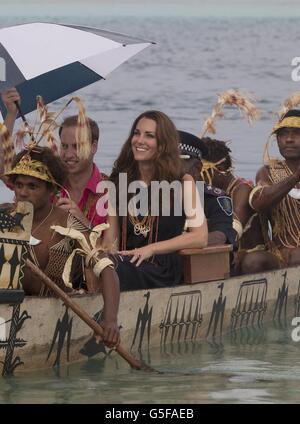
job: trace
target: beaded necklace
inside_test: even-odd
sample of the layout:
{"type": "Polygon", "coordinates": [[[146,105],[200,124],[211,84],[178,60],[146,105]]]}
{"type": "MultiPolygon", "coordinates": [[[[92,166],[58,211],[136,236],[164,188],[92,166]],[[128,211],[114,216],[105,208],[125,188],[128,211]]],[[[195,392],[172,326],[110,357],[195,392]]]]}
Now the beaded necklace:
{"type": "MultiPolygon", "coordinates": [[[[273,233],[279,240],[282,245],[288,248],[300,247],[300,204],[299,200],[287,195],[286,195],[272,211],[272,216],[274,223],[273,233]]],[[[285,161],[273,161],[269,167],[271,181],[275,184],[285,179],[292,174],[292,172],[285,161]]]]}

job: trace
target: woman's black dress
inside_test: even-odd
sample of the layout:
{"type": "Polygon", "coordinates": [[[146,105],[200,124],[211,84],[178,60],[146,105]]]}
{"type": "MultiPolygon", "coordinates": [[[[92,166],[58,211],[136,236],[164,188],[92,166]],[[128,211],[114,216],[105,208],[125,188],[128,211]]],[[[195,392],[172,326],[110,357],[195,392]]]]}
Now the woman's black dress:
{"type": "MultiPolygon", "coordinates": [[[[144,261],[137,267],[134,263],[130,263],[132,256],[126,256],[118,257],[116,271],[119,277],[121,291],[154,288],[174,286],[180,283],[182,279],[182,259],[178,253],[173,253],[156,255],[144,261]]],[[[157,238],[152,242],[159,241],[163,241],[181,235],[184,227],[185,219],[185,215],[181,216],[161,216],[155,219],[153,226],[157,226],[157,238]]],[[[127,224],[126,251],[144,246],[149,243],[149,232],[146,238],[142,235],[135,235],[133,225],[129,219],[125,219],[125,226],[127,224]]]]}

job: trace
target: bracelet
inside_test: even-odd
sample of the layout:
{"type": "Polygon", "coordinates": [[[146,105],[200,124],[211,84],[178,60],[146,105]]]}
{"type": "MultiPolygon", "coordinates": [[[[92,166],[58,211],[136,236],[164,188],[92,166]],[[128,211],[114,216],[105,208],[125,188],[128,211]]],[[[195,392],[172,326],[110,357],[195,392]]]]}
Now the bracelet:
{"type": "Polygon", "coordinates": [[[265,187],[266,186],[258,185],[250,192],[248,203],[249,202],[250,207],[254,210],[256,209],[254,208],[252,203],[254,195],[259,191],[261,190],[261,192],[260,197],[262,193],[262,192],[265,187]]]}
{"type": "Polygon", "coordinates": [[[239,240],[242,236],[243,232],[243,227],[241,223],[238,219],[234,218],[233,220],[233,224],[232,225],[234,230],[237,232],[239,240]]]}
{"type": "Polygon", "coordinates": [[[93,268],[93,271],[97,278],[98,277],[99,277],[102,271],[107,267],[114,268],[114,264],[113,263],[109,258],[105,257],[97,261],[97,262],[93,268]]]}

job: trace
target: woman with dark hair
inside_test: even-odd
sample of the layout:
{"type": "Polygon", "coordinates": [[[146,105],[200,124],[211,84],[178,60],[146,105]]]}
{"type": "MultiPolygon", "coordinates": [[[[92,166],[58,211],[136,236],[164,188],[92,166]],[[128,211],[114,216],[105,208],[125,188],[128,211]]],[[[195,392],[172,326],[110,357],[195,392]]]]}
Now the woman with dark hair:
{"type": "Polygon", "coordinates": [[[111,250],[115,249],[119,250],[118,263],[116,270],[119,276],[121,290],[131,290],[170,286],[180,283],[182,276],[182,266],[180,257],[177,252],[179,249],[205,247],[207,243],[207,226],[203,210],[200,203],[194,180],[190,175],[183,174],[178,146],[178,133],[173,123],[167,115],[158,111],[147,111],[138,116],[133,124],[129,135],[114,165],[110,179],[115,183],[117,195],[117,215],[110,214],[109,219],[110,228],[104,233],[104,246],[111,250]],[[134,183],[138,188],[140,196],[131,196],[126,204],[126,212],[122,211],[121,205],[134,183]],[[126,193],[122,188],[125,176],[127,177],[126,193]],[[185,222],[188,230],[183,233],[185,222]],[[146,206],[146,210],[140,207],[142,203],[146,206]]]}

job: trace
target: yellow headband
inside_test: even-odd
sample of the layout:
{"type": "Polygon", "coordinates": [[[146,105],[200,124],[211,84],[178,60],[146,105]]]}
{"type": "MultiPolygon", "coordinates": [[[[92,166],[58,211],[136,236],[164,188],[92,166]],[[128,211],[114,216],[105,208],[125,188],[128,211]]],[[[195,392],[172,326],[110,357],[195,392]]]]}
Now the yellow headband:
{"type": "Polygon", "coordinates": [[[204,159],[201,159],[202,165],[201,171],[200,173],[203,180],[208,182],[211,186],[212,182],[212,178],[214,174],[214,171],[217,171],[222,174],[225,174],[231,171],[232,169],[230,168],[225,171],[221,171],[218,169],[218,165],[222,164],[226,159],[226,157],[225,157],[220,160],[216,162],[211,162],[204,159]],[[211,176],[210,174],[211,171],[211,176]]]}
{"type": "Polygon", "coordinates": [[[7,176],[14,175],[22,175],[29,176],[48,182],[52,184],[57,185],[47,166],[41,162],[36,160],[32,160],[28,154],[25,154],[12,170],[4,174],[7,176]]]}
{"type": "Polygon", "coordinates": [[[294,128],[300,128],[300,117],[293,116],[289,116],[289,117],[284,118],[277,123],[274,127],[271,134],[273,135],[274,134],[281,128],[285,127],[294,128]]]}

